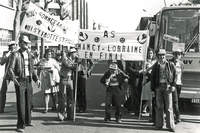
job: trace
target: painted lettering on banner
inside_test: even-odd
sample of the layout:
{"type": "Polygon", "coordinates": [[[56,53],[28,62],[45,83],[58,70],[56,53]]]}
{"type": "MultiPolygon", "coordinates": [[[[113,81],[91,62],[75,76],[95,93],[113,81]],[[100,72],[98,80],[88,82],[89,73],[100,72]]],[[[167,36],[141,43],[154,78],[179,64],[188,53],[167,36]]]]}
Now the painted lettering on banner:
{"type": "Polygon", "coordinates": [[[21,32],[23,32],[35,35],[43,38],[49,41],[50,41],[63,44],[73,44],[78,43],[79,27],[79,23],[78,21],[64,20],[63,21],[54,16],[49,14],[30,2],[28,9],[22,23],[21,28],[21,32]]]}
{"type": "Polygon", "coordinates": [[[81,38],[79,35],[79,40],[80,40],[77,46],[79,52],[79,56],[80,58],[89,59],[110,60],[130,60],[141,61],[145,59],[146,57],[146,50],[148,46],[148,41],[149,37],[147,33],[147,31],[137,31],[129,33],[116,33],[109,37],[109,34],[105,34],[105,32],[102,32],[97,35],[97,31],[95,31],[93,35],[92,32],[85,31],[87,32],[80,32],[81,34],[81,38]]]}

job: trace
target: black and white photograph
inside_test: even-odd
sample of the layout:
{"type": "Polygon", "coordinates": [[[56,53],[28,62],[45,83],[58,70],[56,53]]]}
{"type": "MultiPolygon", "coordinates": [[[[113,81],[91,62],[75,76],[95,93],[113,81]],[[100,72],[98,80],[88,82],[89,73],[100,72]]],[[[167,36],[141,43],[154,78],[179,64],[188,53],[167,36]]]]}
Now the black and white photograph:
{"type": "Polygon", "coordinates": [[[0,133],[168,133],[172,132],[179,133],[200,133],[200,11],[200,0],[0,0],[0,105],[0,133]]]}

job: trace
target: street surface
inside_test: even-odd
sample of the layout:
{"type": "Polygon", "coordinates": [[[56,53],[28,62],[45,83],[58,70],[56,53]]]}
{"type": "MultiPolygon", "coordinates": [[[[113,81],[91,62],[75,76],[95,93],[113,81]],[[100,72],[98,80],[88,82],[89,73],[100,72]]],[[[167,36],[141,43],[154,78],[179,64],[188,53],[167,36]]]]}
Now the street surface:
{"type": "MultiPolygon", "coordinates": [[[[123,115],[122,123],[120,124],[115,123],[114,118],[113,121],[109,123],[104,123],[103,119],[104,115],[104,111],[103,107],[99,109],[95,109],[90,107],[86,113],[78,114],[75,122],[67,121],[62,122],[58,121],[56,113],[51,111],[46,114],[42,113],[43,108],[34,108],[32,115],[32,121],[33,127],[28,127],[25,129],[25,133],[148,133],[167,133],[165,126],[163,130],[155,130],[151,123],[149,123],[147,117],[143,116],[141,120],[137,120],[139,119],[126,111],[123,115]]],[[[13,87],[10,87],[7,96],[7,102],[6,106],[5,113],[0,114],[0,133],[15,133],[17,116],[16,113],[15,92],[13,87]]],[[[181,114],[182,122],[176,126],[176,133],[200,133],[200,107],[196,105],[194,106],[189,106],[188,104],[188,108],[181,114]]]]}

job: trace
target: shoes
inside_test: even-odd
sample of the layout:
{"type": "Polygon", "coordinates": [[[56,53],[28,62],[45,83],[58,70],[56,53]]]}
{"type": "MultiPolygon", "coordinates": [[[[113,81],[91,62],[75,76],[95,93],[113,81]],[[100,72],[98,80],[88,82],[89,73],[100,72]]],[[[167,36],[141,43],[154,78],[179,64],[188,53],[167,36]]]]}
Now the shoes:
{"type": "Polygon", "coordinates": [[[145,110],[143,110],[142,113],[147,113],[147,111],[145,110]]]}
{"type": "Polygon", "coordinates": [[[56,107],[52,107],[52,111],[56,111],[58,109],[56,107]]]}
{"type": "Polygon", "coordinates": [[[64,116],[63,114],[59,113],[57,115],[59,120],[62,121],[63,121],[65,117],[64,116]]]}
{"type": "Polygon", "coordinates": [[[25,126],[33,127],[33,125],[31,124],[25,124],[25,126]]]}
{"type": "Polygon", "coordinates": [[[42,112],[45,113],[49,112],[48,111],[48,109],[46,109],[42,112]]]}
{"type": "Polygon", "coordinates": [[[175,129],[169,129],[170,132],[175,132],[175,129]]]}
{"type": "Polygon", "coordinates": [[[107,122],[111,121],[111,118],[104,118],[104,122],[107,122]]]}
{"type": "Polygon", "coordinates": [[[79,113],[85,113],[87,111],[83,110],[79,110],[79,113]]]}
{"type": "Polygon", "coordinates": [[[18,132],[24,132],[24,129],[18,128],[15,130],[18,132]]]}
{"type": "Polygon", "coordinates": [[[161,127],[155,127],[156,130],[161,130],[163,128],[161,127]]]}
{"type": "Polygon", "coordinates": [[[177,119],[175,122],[175,124],[177,124],[181,122],[181,119],[177,119]]]}
{"type": "Polygon", "coordinates": [[[134,115],[138,117],[139,117],[139,114],[141,113],[138,112],[137,111],[134,115]]]}
{"type": "Polygon", "coordinates": [[[67,117],[66,120],[72,121],[75,120],[71,117],[67,117]]]}
{"type": "Polygon", "coordinates": [[[153,123],[153,120],[151,119],[148,120],[150,121],[148,122],[153,123]]]}
{"type": "Polygon", "coordinates": [[[122,123],[122,120],[120,119],[116,119],[117,124],[118,123],[122,123]]]}

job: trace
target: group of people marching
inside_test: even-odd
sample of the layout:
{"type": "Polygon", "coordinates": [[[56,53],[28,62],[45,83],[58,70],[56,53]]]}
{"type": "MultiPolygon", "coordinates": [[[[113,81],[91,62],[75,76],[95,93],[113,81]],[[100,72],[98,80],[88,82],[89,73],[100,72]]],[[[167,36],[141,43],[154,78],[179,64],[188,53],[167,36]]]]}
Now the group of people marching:
{"type": "MultiPolygon", "coordinates": [[[[77,72],[77,107],[79,112],[85,112],[87,104],[86,99],[86,80],[91,75],[91,71],[94,65],[92,61],[78,58],[77,50],[74,46],[67,50],[62,50],[62,52],[54,57],[52,49],[46,49],[45,54],[43,59],[39,59],[38,53],[30,53],[30,46],[31,42],[26,35],[21,35],[19,39],[19,49],[15,50],[16,42],[10,42],[9,48],[9,52],[5,52],[1,61],[1,65],[5,64],[5,73],[0,94],[0,113],[4,112],[7,88],[10,81],[12,80],[15,86],[17,103],[17,114],[18,118],[17,123],[17,132],[23,132],[26,126],[31,126],[31,110],[33,106],[32,99],[33,92],[32,81],[35,81],[39,88],[40,86],[44,93],[45,108],[44,113],[49,112],[49,102],[50,96],[52,97],[53,105],[52,109],[57,111],[58,120],[74,120],[74,106],[75,94],[74,87],[76,79],[75,72],[77,72]]],[[[154,123],[157,129],[161,129],[163,126],[163,121],[166,120],[166,127],[173,132],[175,131],[175,123],[181,122],[178,101],[181,92],[182,80],[183,64],[181,60],[183,53],[179,50],[173,52],[173,59],[169,60],[166,60],[166,53],[165,49],[161,49],[155,54],[153,49],[149,48],[146,61],[142,62],[130,61],[125,62],[119,61],[113,61],[109,63],[108,69],[104,74],[100,81],[106,87],[105,110],[105,122],[109,122],[111,119],[111,107],[112,105],[116,107],[116,112],[115,114],[116,122],[121,123],[122,113],[121,109],[123,104],[128,110],[134,110],[136,115],[140,115],[140,105],[142,105],[141,100],[145,101],[142,106],[144,111],[149,110],[150,121],[154,123]],[[166,119],[164,119],[164,112],[166,115],[166,119]]]]}
{"type": "Polygon", "coordinates": [[[9,47],[9,52],[5,52],[1,61],[1,65],[5,64],[5,73],[3,79],[3,83],[1,88],[0,99],[0,112],[3,113],[4,111],[6,99],[6,94],[9,82],[13,81],[15,86],[17,107],[17,132],[23,132],[26,126],[32,126],[31,121],[31,111],[33,107],[32,99],[33,93],[32,81],[35,81],[42,90],[44,94],[44,98],[45,108],[43,112],[46,113],[49,111],[49,103],[50,97],[52,97],[53,105],[52,109],[57,111],[57,115],[59,120],[63,120],[65,119],[70,120],[74,120],[74,101],[75,93],[74,89],[75,85],[75,72],[77,71],[77,110],[79,112],[85,112],[87,104],[86,101],[86,80],[90,75],[93,66],[93,62],[90,60],[84,60],[78,59],[77,50],[74,46],[69,49],[63,50],[58,54],[55,57],[51,49],[46,49],[45,52],[44,58],[40,59],[38,52],[31,52],[30,46],[31,42],[27,35],[21,35],[19,39],[19,49],[17,49],[15,41],[10,42],[9,47]]]}
{"type": "Polygon", "coordinates": [[[116,108],[116,112],[115,114],[116,122],[120,123],[122,115],[121,109],[123,104],[128,110],[133,110],[138,117],[141,114],[140,103],[145,113],[148,107],[149,112],[150,122],[153,122],[157,130],[158,129],[163,129],[164,119],[166,122],[166,126],[171,132],[175,132],[175,125],[181,121],[180,116],[178,101],[180,95],[182,83],[183,63],[181,60],[183,53],[180,49],[173,51],[173,57],[170,61],[166,59],[166,53],[165,49],[160,49],[156,54],[153,49],[149,48],[147,55],[147,60],[144,62],[126,62],[124,68],[122,62],[114,62],[110,63],[109,68],[105,73],[101,79],[101,83],[106,87],[106,97],[105,118],[104,117],[105,122],[111,121],[111,114],[110,109],[113,104],[116,108]],[[123,91],[127,90],[129,87],[129,96],[124,96],[123,91]],[[124,86],[123,84],[129,84],[127,85],[124,86]],[[144,63],[144,69],[142,63],[144,63]],[[125,102],[123,103],[124,99],[125,97],[125,102]],[[165,120],[164,116],[167,118],[165,120]],[[142,103],[140,102],[145,101],[142,103]]]}

